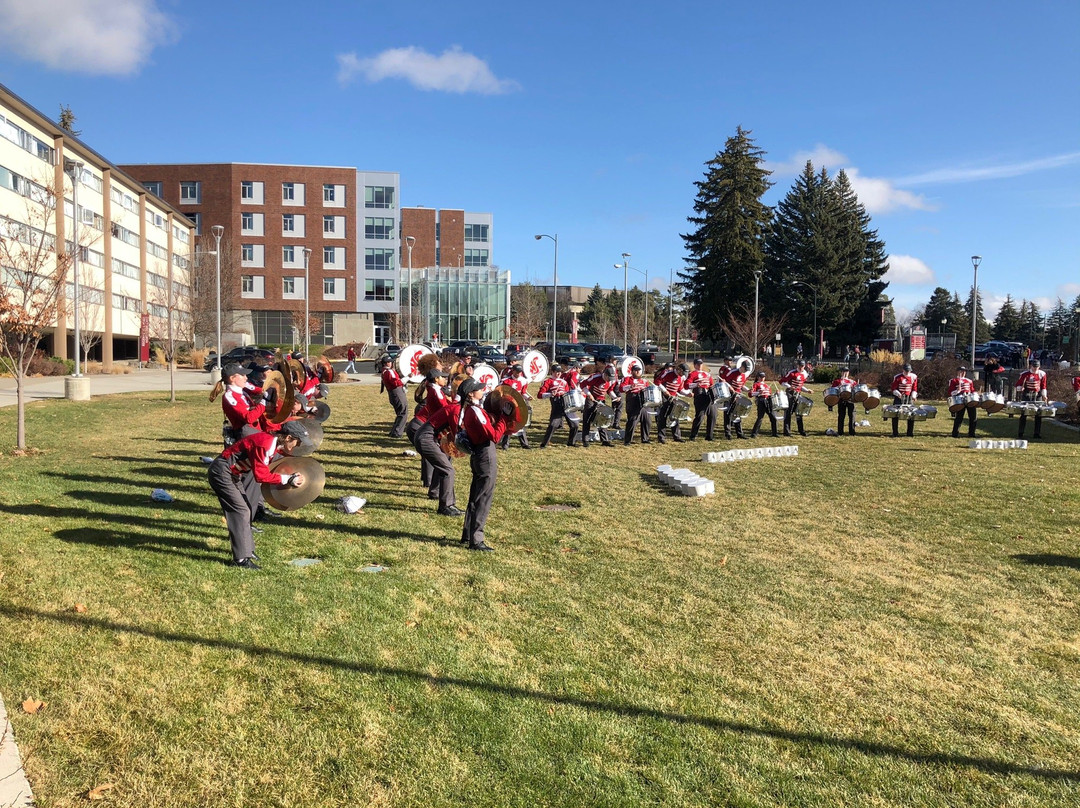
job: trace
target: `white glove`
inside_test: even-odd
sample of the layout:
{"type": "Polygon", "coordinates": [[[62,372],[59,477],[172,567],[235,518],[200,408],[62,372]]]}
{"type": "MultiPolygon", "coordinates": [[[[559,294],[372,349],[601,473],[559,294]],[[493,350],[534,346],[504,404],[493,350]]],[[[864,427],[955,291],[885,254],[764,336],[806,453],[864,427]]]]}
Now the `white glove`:
{"type": "Polygon", "coordinates": [[[911,395],[911,399],[913,400],[917,400],[918,396],[917,392],[912,392],[911,395]]]}
{"type": "Polygon", "coordinates": [[[515,407],[513,400],[507,400],[502,403],[502,412],[506,415],[511,415],[514,413],[515,407]]]}

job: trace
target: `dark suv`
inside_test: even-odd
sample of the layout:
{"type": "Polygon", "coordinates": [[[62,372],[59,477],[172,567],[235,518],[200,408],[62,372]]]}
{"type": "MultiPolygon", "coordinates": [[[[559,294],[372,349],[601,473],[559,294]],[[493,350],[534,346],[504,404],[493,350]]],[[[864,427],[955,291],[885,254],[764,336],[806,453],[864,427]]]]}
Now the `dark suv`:
{"type": "MultiPolygon", "coordinates": [[[[246,365],[255,360],[259,361],[263,364],[271,364],[275,357],[275,352],[269,349],[252,346],[239,346],[229,351],[221,357],[221,366],[234,362],[246,365]]],[[[218,364],[218,358],[216,354],[212,354],[204,361],[204,370],[211,373],[218,364]]]]}
{"type": "Polygon", "coordinates": [[[479,354],[480,344],[477,340],[458,340],[450,343],[447,347],[447,350],[455,353],[460,357],[467,355],[475,357],[479,354]]]}

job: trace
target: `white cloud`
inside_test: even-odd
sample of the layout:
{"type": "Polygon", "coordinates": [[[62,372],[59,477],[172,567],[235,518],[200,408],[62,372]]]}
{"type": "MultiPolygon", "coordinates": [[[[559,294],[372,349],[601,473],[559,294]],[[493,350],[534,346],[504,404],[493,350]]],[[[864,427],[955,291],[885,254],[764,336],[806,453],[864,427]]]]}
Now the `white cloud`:
{"type": "Polygon", "coordinates": [[[921,260],[915,257],[906,255],[890,255],[889,260],[889,269],[884,278],[891,285],[928,285],[934,283],[935,279],[933,270],[921,260]]]}
{"type": "Polygon", "coordinates": [[[174,22],[157,8],[155,0],[21,0],[0,0],[0,27],[4,32],[5,46],[23,57],[54,69],[97,74],[125,75],[135,73],[147,60],[155,47],[175,41],[176,31],[174,22]]]}
{"type": "Polygon", "coordinates": [[[465,52],[457,45],[436,56],[416,47],[388,49],[370,58],[359,58],[355,52],[338,55],[338,81],[346,85],[359,75],[371,83],[390,78],[403,78],[419,89],[458,93],[501,94],[517,91],[521,87],[516,81],[497,78],[485,62],[476,56],[465,52]]]}
{"type": "Polygon", "coordinates": [[[765,167],[778,177],[796,176],[802,172],[808,159],[813,164],[816,170],[824,167],[833,172],[850,164],[846,156],[822,144],[817,144],[812,150],[796,152],[789,160],[782,162],[767,162],[765,167]]]}
{"type": "Polygon", "coordinates": [[[900,179],[899,183],[905,185],[950,184],[1015,177],[1038,171],[1054,169],[1080,163],[1080,152],[1073,152],[1064,154],[1017,163],[986,166],[974,166],[940,169],[900,179]]]}

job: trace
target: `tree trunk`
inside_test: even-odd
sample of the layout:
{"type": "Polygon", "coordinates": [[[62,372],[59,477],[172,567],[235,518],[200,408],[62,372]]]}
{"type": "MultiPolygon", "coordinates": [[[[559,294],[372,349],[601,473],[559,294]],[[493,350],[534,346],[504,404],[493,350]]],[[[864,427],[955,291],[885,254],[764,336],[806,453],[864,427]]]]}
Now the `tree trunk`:
{"type": "Polygon", "coordinates": [[[22,450],[26,450],[25,415],[24,382],[26,375],[17,368],[16,373],[17,397],[17,449],[22,450]]]}

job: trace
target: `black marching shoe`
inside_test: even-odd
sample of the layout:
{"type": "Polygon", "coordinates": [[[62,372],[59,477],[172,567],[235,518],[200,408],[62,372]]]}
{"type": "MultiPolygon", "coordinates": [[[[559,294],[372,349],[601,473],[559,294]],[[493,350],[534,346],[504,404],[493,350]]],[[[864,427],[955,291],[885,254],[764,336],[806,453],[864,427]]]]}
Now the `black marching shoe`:
{"type": "Polygon", "coordinates": [[[476,544],[470,544],[467,548],[471,551],[491,552],[495,549],[489,546],[484,542],[482,541],[476,544]]]}
{"type": "Polygon", "coordinates": [[[459,517],[464,516],[464,512],[455,506],[449,506],[447,507],[438,509],[437,513],[440,515],[454,517],[459,517]]]}
{"type": "Polygon", "coordinates": [[[428,495],[427,495],[429,499],[436,500],[439,498],[439,494],[436,492],[430,492],[429,490],[428,495]]]}
{"type": "Polygon", "coordinates": [[[264,532],[262,528],[259,527],[254,524],[251,524],[250,528],[253,533],[260,533],[264,532]]]}
{"type": "Polygon", "coordinates": [[[261,566],[257,565],[251,557],[231,562],[230,566],[238,567],[245,570],[256,571],[261,570],[261,566]]]}

